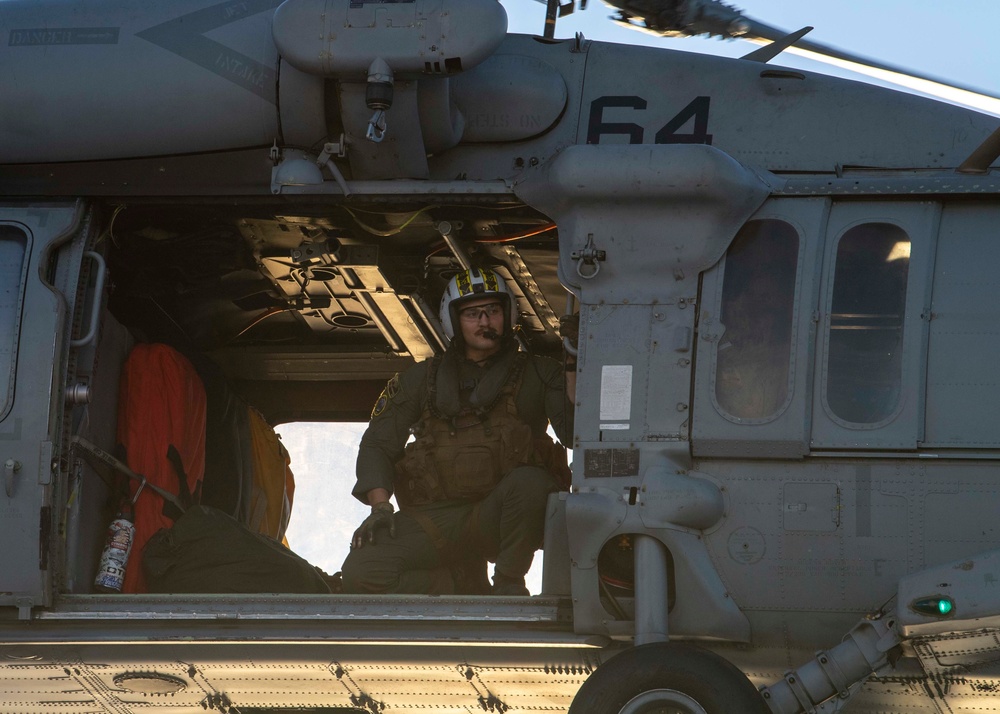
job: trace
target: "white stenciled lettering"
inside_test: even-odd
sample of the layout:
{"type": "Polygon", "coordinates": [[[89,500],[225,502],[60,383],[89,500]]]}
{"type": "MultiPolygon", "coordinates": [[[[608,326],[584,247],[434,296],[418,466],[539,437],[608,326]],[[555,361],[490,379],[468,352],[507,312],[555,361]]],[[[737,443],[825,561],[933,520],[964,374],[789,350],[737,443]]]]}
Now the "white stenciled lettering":
{"type": "Polygon", "coordinates": [[[243,80],[244,83],[259,87],[262,87],[264,83],[264,72],[260,69],[251,65],[244,61],[232,56],[224,54],[219,54],[216,61],[216,67],[228,74],[243,80]]]}
{"type": "Polygon", "coordinates": [[[15,30],[11,32],[10,45],[40,45],[67,44],[73,41],[73,33],[69,30],[15,30]]]}
{"type": "Polygon", "coordinates": [[[511,124],[510,116],[506,114],[487,114],[486,113],[473,115],[467,120],[467,124],[473,128],[509,128],[511,124]]]}
{"type": "Polygon", "coordinates": [[[110,27],[92,28],[33,29],[16,29],[10,31],[8,45],[13,46],[77,45],[82,44],[113,44],[118,42],[118,28],[110,27]]]}
{"type": "Polygon", "coordinates": [[[229,20],[247,15],[249,12],[249,8],[245,2],[238,2],[224,8],[223,12],[227,20],[229,20]]]}

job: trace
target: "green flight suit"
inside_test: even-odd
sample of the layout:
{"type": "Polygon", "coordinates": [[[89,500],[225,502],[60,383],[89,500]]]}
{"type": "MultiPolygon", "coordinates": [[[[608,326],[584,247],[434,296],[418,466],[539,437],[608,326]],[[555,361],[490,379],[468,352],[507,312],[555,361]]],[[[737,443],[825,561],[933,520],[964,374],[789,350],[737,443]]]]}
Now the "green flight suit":
{"type": "MultiPolygon", "coordinates": [[[[542,541],[547,494],[557,489],[553,476],[540,466],[521,465],[506,473],[492,491],[477,503],[449,501],[407,507],[396,514],[396,538],[391,538],[386,528],[378,530],[375,543],[351,551],[343,566],[344,592],[445,593],[458,591],[481,591],[482,583],[473,576],[464,584],[461,579],[464,569],[473,569],[485,558],[496,563],[496,572],[515,579],[523,577],[542,541]]],[[[357,463],[357,481],[352,494],[366,504],[368,491],[381,487],[393,493],[397,466],[413,427],[420,422],[428,403],[427,373],[434,361],[427,360],[392,378],[377,403],[370,424],[361,441],[357,463]]],[[[519,419],[530,427],[534,437],[544,437],[549,422],[561,441],[568,442],[572,434],[572,410],[566,399],[563,368],[552,359],[529,355],[520,376],[521,382],[514,399],[519,419]]],[[[502,369],[517,345],[509,345],[483,366],[460,358],[456,359],[461,403],[469,401],[471,388],[491,378],[490,370],[502,369]]]]}

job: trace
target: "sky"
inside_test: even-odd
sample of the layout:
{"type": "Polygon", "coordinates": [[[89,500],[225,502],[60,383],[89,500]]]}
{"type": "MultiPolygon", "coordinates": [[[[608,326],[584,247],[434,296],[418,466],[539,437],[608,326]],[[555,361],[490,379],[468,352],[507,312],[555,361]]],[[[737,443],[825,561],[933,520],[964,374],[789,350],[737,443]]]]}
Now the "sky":
{"type": "MultiPolygon", "coordinates": [[[[996,0],[959,0],[952,2],[937,0],[738,0],[729,3],[754,20],[792,32],[806,26],[815,27],[805,39],[833,46],[838,49],[980,89],[1000,97],[1000,54],[995,37],[1000,24],[1000,3],[996,0]]],[[[557,23],[556,37],[571,37],[579,31],[588,39],[628,44],[637,44],[733,57],[740,57],[757,47],[747,41],[701,38],[662,38],[624,27],[608,19],[615,11],[599,0],[590,0],[587,9],[561,19],[557,23]]],[[[509,16],[509,32],[541,34],[546,8],[535,0],[501,0],[509,16]]],[[[857,77],[784,53],[770,63],[845,76],[857,77]]]]}
{"type": "MultiPolygon", "coordinates": [[[[1000,50],[994,38],[1000,26],[1000,0],[863,0],[747,0],[735,3],[749,18],[790,31],[809,25],[815,28],[807,38],[855,54],[983,90],[1000,97],[1000,50]]],[[[346,556],[352,532],[368,513],[368,509],[350,496],[358,443],[365,424],[288,424],[277,429],[290,453],[296,480],[296,494],[287,538],[293,550],[331,574],[337,571],[346,556]]],[[[676,39],[659,38],[617,25],[607,18],[614,12],[598,0],[590,0],[588,9],[558,20],[556,37],[571,37],[580,31],[588,39],[627,44],[635,44],[736,57],[752,52],[757,46],[745,41],[696,38],[676,39]]],[[[509,32],[541,35],[546,7],[534,0],[501,0],[509,15],[509,32]]],[[[854,74],[784,53],[770,63],[856,78],[854,74]]],[[[527,581],[533,594],[540,590],[540,553],[527,581]]]]}

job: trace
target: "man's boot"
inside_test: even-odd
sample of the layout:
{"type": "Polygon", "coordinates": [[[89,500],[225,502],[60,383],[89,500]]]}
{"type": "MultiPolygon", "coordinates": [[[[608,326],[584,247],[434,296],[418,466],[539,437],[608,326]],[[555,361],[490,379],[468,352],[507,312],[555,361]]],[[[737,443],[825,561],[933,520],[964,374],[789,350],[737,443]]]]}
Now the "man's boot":
{"type": "Polygon", "coordinates": [[[495,573],[492,594],[495,596],[529,596],[530,594],[525,584],[524,577],[515,578],[499,573],[495,573]]]}
{"type": "Polygon", "coordinates": [[[487,572],[488,562],[481,556],[465,558],[452,564],[450,569],[454,584],[454,594],[469,595],[486,595],[492,593],[487,572]]]}

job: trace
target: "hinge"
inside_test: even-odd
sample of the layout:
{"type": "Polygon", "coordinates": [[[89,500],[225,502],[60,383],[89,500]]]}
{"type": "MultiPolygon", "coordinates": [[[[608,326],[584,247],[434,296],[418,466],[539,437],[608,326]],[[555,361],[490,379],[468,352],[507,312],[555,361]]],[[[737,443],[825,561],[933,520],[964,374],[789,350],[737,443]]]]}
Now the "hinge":
{"type": "Polygon", "coordinates": [[[15,605],[18,609],[18,619],[24,621],[30,620],[32,608],[34,607],[34,601],[30,598],[17,598],[15,601],[15,605]]]}

